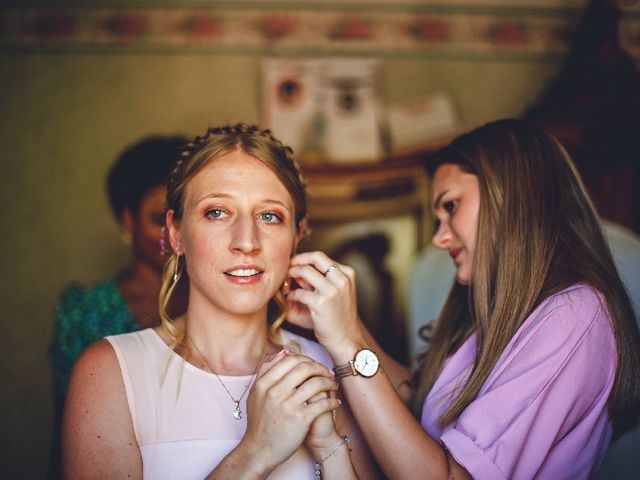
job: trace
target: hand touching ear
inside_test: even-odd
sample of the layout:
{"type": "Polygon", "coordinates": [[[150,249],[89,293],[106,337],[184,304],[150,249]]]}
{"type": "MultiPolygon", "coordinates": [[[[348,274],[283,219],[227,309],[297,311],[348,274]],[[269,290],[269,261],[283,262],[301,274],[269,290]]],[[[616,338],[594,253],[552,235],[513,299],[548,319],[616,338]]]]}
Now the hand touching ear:
{"type": "Polygon", "coordinates": [[[312,327],[320,343],[328,349],[344,343],[363,342],[363,334],[360,329],[357,313],[355,278],[355,271],[349,266],[338,264],[321,252],[309,252],[297,255],[292,259],[289,274],[300,286],[289,293],[287,300],[290,310],[288,319],[293,323],[307,328],[312,327]]]}

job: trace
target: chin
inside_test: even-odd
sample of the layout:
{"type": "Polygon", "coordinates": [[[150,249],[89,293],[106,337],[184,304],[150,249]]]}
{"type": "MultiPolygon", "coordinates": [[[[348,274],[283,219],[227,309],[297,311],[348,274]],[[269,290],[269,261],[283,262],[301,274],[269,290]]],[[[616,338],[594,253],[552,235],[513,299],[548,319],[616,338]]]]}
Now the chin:
{"type": "Polygon", "coordinates": [[[458,273],[456,276],[456,281],[460,284],[464,286],[468,286],[470,284],[470,280],[468,276],[464,275],[462,275],[458,273]]]}
{"type": "Polygon", "coordinates": [[[248,301],[242,301],[242,299],[236,299],[236,301],[231,301],[227,303],[224,307],[226,311],[232,314],[241,316],[254,315],[263,311],[266,311],[268,300],[266,302],[248,301]]]}
{"type": "Polygon", "coordinates": [[[239,307],[237,308],[229,307],[224,309],[230,314],[234,316],[241,317],[252,317],[255,315],[261,314],[264,311],[266,311],[266,306],[258,309],[254,308],[245,308],[239,307]]]}

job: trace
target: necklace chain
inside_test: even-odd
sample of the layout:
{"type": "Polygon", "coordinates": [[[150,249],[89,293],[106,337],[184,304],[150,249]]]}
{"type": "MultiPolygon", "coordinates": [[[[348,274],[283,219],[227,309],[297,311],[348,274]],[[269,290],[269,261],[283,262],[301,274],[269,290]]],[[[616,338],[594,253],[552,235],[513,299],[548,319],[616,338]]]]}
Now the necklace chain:
{"type": "Polygon", "coordinates": [[[211,373],[213,373],[220,383],[234,404],[233,419],[239,420],[242,418],[241,414],[242,412],[240,408],[240,402],[244,397],[255,378],[258,367],[260,363],[259,358],[256,364],[252,376],[251,380],[247,384],[244,389],[241,395],[238,399],[235,399],[225,384],[220,377],[211,366],[206,357],[202,353],[195,343],[191,338],[192,337],[186,336],[191,344],[196,350],[207,366],[211,373]]]}

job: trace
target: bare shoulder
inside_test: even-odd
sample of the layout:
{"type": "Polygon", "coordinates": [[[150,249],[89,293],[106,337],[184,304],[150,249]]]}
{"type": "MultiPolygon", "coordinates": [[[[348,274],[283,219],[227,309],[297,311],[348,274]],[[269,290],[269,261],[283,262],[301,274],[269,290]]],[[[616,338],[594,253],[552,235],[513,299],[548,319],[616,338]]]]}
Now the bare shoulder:
{"type": "Polygon", "coordinates": [[[66,478],[114,478],[123,474],[126,479],[128,474],[135,478],[140,476],[142,463],[127,400],[124,383],[115,351],[107,340],[102,340],[90,346],[84,351],[74,366],[64,407],[62,434],[63,454],[63,470],[66,478]]]}
{"type": "Polygon", "coordinates": [[[98,375],[102,376],[115,374],[120,375],[120,369],[115,351],[108,340],[104,339],[96,342],[91,345],[84,350],[74,365],[70,382],[73,382],[74,377],[83,376],[94,377],[98,375]]]}

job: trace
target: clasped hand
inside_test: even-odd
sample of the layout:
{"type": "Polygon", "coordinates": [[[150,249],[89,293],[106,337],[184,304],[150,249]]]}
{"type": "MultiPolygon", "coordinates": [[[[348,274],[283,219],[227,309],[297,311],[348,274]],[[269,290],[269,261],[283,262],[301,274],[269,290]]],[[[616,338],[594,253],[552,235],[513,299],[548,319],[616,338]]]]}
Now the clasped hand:
{"type": "Polygon", "coordinates": [[[341,404],[331,393],[337,390],[338,385],[327,368],[309,357],[284,350],[262,364],[258,371],[256,380],[247,400],[247,413],[248,423],[243,442],[250,446],[251,454],[260,461],[265,471],[269,472],[285,461],[304,443],[313,449],[325,448],[337,439],[332,412],[341,404]]]}

